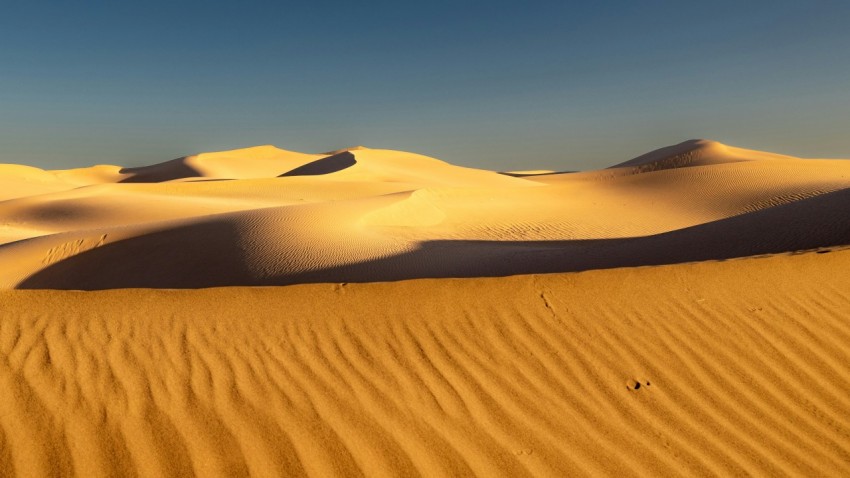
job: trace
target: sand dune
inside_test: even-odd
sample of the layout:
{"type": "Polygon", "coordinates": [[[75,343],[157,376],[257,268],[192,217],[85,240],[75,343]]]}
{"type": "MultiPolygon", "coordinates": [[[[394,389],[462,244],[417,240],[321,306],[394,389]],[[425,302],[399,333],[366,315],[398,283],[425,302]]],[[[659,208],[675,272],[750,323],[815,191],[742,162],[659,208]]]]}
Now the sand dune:
{"type": "Polygon", "coordinates": [[[733,147],[714,141],[701,139],[699,140],[691,140],[659,149],[645,154],[611,167],[612,168],[630,168],[632,172],[638,173],[685,167],[712,165],[744,161],[787,159],[794,159],[794,157],[733,147]]]}
{"type": "Polygon", "coordinates": [[[811,253],[680,265],[505,278],[420,280],[375,284],[322,284],[275,288],[235,288],[174,291],[141,289],[92,292],[44,291],[0,291],[0,475],[39,476],[319,476],[846,476],[850,471],[850,356],[848,352],[850,303],[850,249],[811,253]]]}
{"type": "Polygon", "coordinates": [[[135,168],[126,168],[119,170],[122,177],[119,182],[138,183],[152,183],[193,178],[244,179],[263,177],[274,177],[283,169],[296,166],[319,158],[320,156],[283,150],[270,145],[266,145],[236,150],[201,154],[180,158],[150,166],[135,168]]]}
{"type": "Polygon", "coordinates": [[[32,183],[32,195],[19,186],[0,206],[0,267],[0,288],[104,289],[126,287],[192,288],[231,285],[280,285],[307,282],[362,282],[431,277],[471,277],[569,271],[719,259],[850,244],[847,189],[850,185],[850,161],[802,159],[742,149],[698,139],[655,151],[607,169],[574,173],[506,174],[460,167],[417,154],[357,147],[323,154],[303,154],[266,146],[190,156],[141,168],[98,166],[91,170],[47,171],[13,165],[0,170],[6,180],[32,183]]]}
{"type": "Polygon", "coordinates": [[[504,173],[466,168],[412,153],[356,147],[319,154],[298,153],[268,146],[193,155],[138,168],[105,165],[59,171],[0,164],[0,476],[694,476],[850,476],[850,275],[850,160],[799,159],[694,139],[654,151],[603,170],[566,173],[533,169],[504,173]]]}

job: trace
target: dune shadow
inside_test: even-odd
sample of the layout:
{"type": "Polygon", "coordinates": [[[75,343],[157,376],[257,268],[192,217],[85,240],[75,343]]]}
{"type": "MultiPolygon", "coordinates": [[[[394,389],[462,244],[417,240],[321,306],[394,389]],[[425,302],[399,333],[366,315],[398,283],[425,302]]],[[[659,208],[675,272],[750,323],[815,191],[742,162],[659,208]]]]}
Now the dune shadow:
{"type": "Polygon", "coordinates": [[[198,177],[202,176],[199,171],[186,164],[186,158],[182,157],[162,163],[149,166],[130,168],[123,168],[118,172],[121,174],[132,174],[132,176],[123,179],[118,182],[123,183],[156,183],[187,178],[198,177]]]}
{"type": "Polygon", "coordinates": [[[836,246],[850,245],[850,189],[844,189],[791,203],[660,234],[629,238],[555,241],[471,241],[441,240],[422,243],[418,249],[404,254],[361,263],[287,276],[285,283],[390,281],[417,278],[437,278],[492,277],[522,274],[570,272],[625,267],[653,266],[704,261],[717,261],[798,251],[808,251],[836,246]]]}
{"type": "Polygon", "coordinates": [[[253,278],[238,247],[239,231],[232,223],[216,221],[177,227],[106,244],[57,262],[24,280],[16,287],[20,289],[45,289],[94,290],[124,288],[200,288],[240,284],[253,285],[253,278]]]}
{"type": "Polygon", "coordinates": [[[278,176],[278,177],[301,176],[322,175],[329,174],[349,168],[357,163],[354,154],[348,151],[345,151],[311,162],[291,170],[278,176]]]}
{"type": "MultiPolygon", "coordinates": [[[[238,179],[230,178],[202,178],[200,179],[194,179],[190,181],[185,181],[185,183],[199,183],[216,182],[220,182],[235,181],[238,179]]],[[[182,179],[188,179],[186,178],[179,178],[182,179]]]]}
{"type": "Polygon", "coordinates": [[[417,249],[393,256],[304,272],[286,271],[268,271],[261,277],[247,266],[240,244],[239,229],[234,225],[221,222],[194,224],[112,243],[73,256],[36,272],[17,286],[22,289],[103,289],[137,287],[168,288],[196,288],[218,286],[286,285],[299,283],[392,281],[419,278],[493,277],[521,274],[570,272],[621,267],[648,266],[735,258],[823,248],[850,244],[850,188],[791,203],[656,235],[618,239],[530,241],[437,240],[421,243],[417,249]]]}
{"type": "Polygon", "coordinates": [[[556,175],[567,174],[572,174],[580,171],[566,170],[568,171],[557,171],[538,173],[509,172],[498,172],[498,174],[513,177],[521,178],[525,178],[556,175]]]}

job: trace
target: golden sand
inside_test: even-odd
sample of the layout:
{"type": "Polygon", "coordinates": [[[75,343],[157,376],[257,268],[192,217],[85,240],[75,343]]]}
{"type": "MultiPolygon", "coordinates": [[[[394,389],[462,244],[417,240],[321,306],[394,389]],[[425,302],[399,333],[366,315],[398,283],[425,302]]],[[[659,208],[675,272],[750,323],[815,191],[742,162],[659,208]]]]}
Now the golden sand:
{"type": "Polygon", "coordinates": [[[389,283],[191,290],[0,291],[0,404],[0,474],[26,476],[188,476],[570,476],[592,474],[616,476],[718,475],[723,476],[841,476],[850,473],[850,321],[850,250],[680,265],[487,279],[427,279],[389,283]]]}
{"type": "Polygon", "coordinates": [[[267,147],[192,156],[130,171],[114,165],[55,172],[8,164],[0,170],[0,350],[0,476],[610,476],[848,476],[850,468],[850,247],[850,161],[804,160],[695,140],[654,152],[609,169],[577,173],[503,174],[459,167],[414,154],[357,147],[314,156],[267,147]]]}

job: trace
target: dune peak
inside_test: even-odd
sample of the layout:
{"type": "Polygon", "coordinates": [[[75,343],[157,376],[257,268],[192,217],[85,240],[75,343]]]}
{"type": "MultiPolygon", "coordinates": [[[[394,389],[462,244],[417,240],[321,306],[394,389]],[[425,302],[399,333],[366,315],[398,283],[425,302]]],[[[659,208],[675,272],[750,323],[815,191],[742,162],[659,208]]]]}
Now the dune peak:
{"type": "Polygon", "coordinates": [[[267,144],[263,145],[260,145],[234,149],[228,150],[215,151],[198,153],[194,155],[188,156],[193,158],[223,156],[234,157],[244,157],[248,158],[255,157],[259,157],[292,152],[278,147],[271,144],[267,144]]]}
{"type": "Polygon", "coordinates": [[[356,145],[354,146],[348,147],[326,152],[320,153],[327,155],[334,155],[339,154],[345,152],[365,150],[371,149],[365,146],[361,145],[356,145]]]}
{"type": "Polygon", "coordinates": [[[719,142],[706,139],[690,139],[680,143],[660,148],[641,155],[629,160],[610,167],[617,168],[631,167],[636,172],[645,172],[691,166],[737,161],[727,155],[727,146],[719,142]]]}

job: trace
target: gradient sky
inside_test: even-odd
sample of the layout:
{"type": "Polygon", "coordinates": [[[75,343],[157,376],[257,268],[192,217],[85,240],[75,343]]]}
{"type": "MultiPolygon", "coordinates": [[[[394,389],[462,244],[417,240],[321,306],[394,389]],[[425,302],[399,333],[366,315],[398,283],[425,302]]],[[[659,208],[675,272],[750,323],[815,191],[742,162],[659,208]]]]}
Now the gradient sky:
{"type": "Polygon", "coordinates": [[[144,165],[198,152],[272,143],[286,149],[317,153],[355,144],[419,152],[458,164],[491,169],[584,169],[607,166],[668,144],[700,136],[739,146],[809,157],[850,157],[850,2],[796,1],[672,2],[503,2],[307,1],[303,2],[125,1],[7,1],[0,12],[0,162],[24,163],[51,169],[101,164],[144,165]]]}

